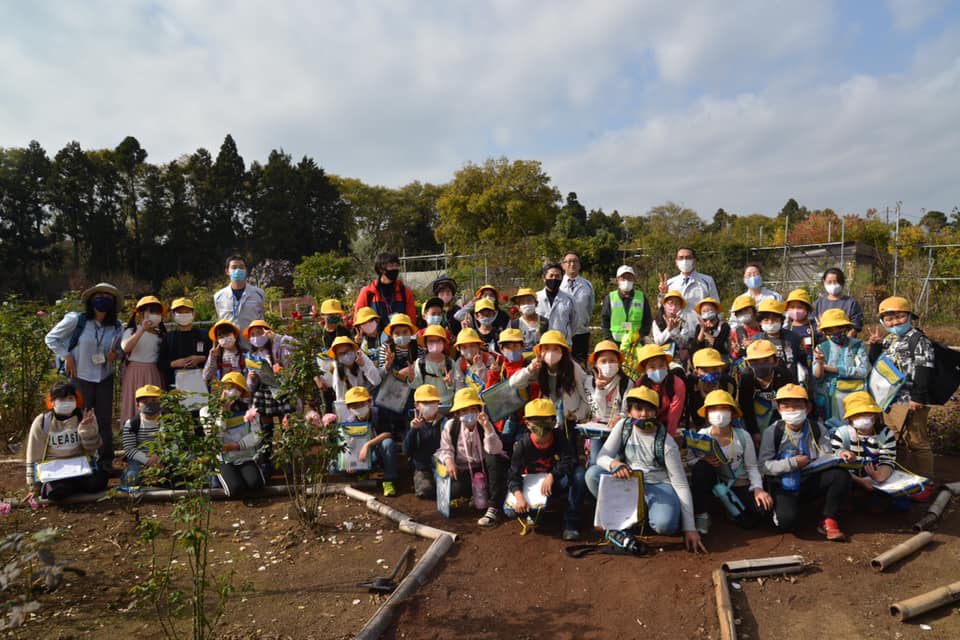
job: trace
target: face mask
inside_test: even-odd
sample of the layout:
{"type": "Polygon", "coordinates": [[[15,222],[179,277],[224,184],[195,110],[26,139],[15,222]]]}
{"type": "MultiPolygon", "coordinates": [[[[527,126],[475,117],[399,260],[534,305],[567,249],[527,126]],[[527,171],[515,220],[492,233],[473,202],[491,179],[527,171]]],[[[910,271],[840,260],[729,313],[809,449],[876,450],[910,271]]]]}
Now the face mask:
{"type": "Polygon", "coordinates": [[[737,321],[741,324],[747,324],[753,320],[753,312],[747,312],[746,313],[736,314],[737,321]]]}
{"type": "Polygon", "coordinates": [[[525,316],[533,316],[536,312],[536,305],[532,304],[526,304],[520,306],[520,312],[525,316]]]}
{"type": "Polygon", "coordinates": [[[782,326],[782,322],[778,321],[765,321],[761,323],[761,327],[764,332],[769,335],[776,334],[781,330],[782,326]]]}
{"type": "Polygon", "coordinates": [[[426,321],[429,326],[441,325],[443,321],[443,316],[441,315],[426,316],[426,321]]]}
{"type": "Polygon", "coordinates": [[[337,361],[342,364],[348,366],[353,365],[356,360],[356,351],[348,351],[337,356],[337,361]]]}
{"type": "Polygon", "coordinates": [[[510,362],[517,362],[521,360],[523,356],[522,351],[518,350],[504,350],[503,354],[506,360],[510,362]]]}
{"type": "Polygon", "coordinates": [[[433,342],[427,345],[427,349],[428,353],[442,353],[444,349],[444,344],[437,342],[433,342]]]}
{"type": "Polygon", "coordinates": [[[613,377],[619,370],[619,365],[616,363],[604,363],[599,365],[598,364],[598,369],[602,376],[608,379],[613,377]]]}
{"type": "Polygon", "coordinates": [[[55,414],[62,416],[66,416],[72,414],[76,409],[77,404],[75,400],[56,400],[53,404],[55,414]]]}
{"type": "Polygon", "coordinates": [[[553,366],[559,363],[563,357],[562,353],[555,351],[551,351],[543,354],[543,361],[549,366],[553,366]]]}
{"type": "Polygon", "coordinates": [[[902,324],[890,327],[886,327],[886,330],[890,333],[898,337],[901,337],[907,333],[911,328],[911,321],[908,320],[902,324]]]}
{"type": "Polygon", "coordinates": [[[240,390],[232,387],[225,390],[223,394],[225,398],[232,400],[239,398],[241,394],[240,390]]]}
{"type": "Polygon", "coordinates": [[[484,326],[491,326],[495,320],[495,316],[485,316],[483,317],[478,317],[479,322],[484,326]]]}
{"type": "Polygon", "coordinates": [[[731,422],[732,416],[732,412],[728,410],[710,410],[708,413],[708,420],[710,425],[718,427],[727,427],[731,422]]]}
{"type": "Polygon", "coordinates": [[[485,299],[491,302],[495,303],[497,302],[497,298],[495,295],[491,294],[483,295],[484,299],[485,299]]]}
{"type": "Polygon", "coordinates": [[[254,347],[259,348],[264,347],[269,341],[268,337],[264,335],[256,336],[250,338],[250,342],[254,347]]]}
{"type": "Polygon", "coordinates": [[[234,282],[245,282],[247,275],[245,269],[240,268],[238,269],[230,269],[230,279],[234,282]]]}
{"type": "Polygon", "coordinates": [[[162,319],[162,315],[152,313],[148,313],[144,315],[144,321],[146,322],[148,321],[152,323],[156,326],[162,319]]]}
{"type": "Polygon", "coordinates": [[[421,415],[428,420],[435,418],[438,413],[439,407],[438,403],[429,403],[427,404],[421,404],[420,409],[421,415]]]}
{"type": "Polygon", "coordinates": [[[453,298],[453,294],[448,290],[444,290],[437,294],[437,297],[442,300],[445,305],[449,305],[453,298]]]}
{"type": "Polygon", "coordinates": [[[744,279],[744,282],[747,287],[751,289],[758,289],[762,288],[763,280],[762,276],[757,275],[755,276],[751,276],[744,279]]]}
{"type": "Polygon", "coordinates": [[[544,281],[546,289],[554,291],[558,290],[562,283],[562,279],[558,278],[549,278],[544,281]]]}
{"type": "Polygon", "coordinates": [[[833,284],[825,284],[824,287],[828,294],[833,295],[837,295],[841,292],[843,287],[838,282],[833,284]]]}
{"type": "Polygon", "coordinates": [[[774,365],[769,363],[759,364],[751,365],[751,367],[754,371],[755,375],[760,378],[767,378],[773,373],[774,369],[774,365]]]}
{"type": "Polygon", "coordinates": [[[234,335],[229,335],[219,338],[218,339],[218,344],[223,348],[229,349],[234,347],[236,343],[236,339],[234,335]]]}
{"type": "Polygon", "coordinates": [[[854,418],[851,423],[854,428],[858,431],[871,431],[874,426],[874,418],[870,417],[860,417],[858,418],[854,418]]]}
{"type": "Polygon", "coordinates": [[[367,418],[370,412],[370,407],[366,405],[364,406],[355,408],[350,410],[358,420],[363,420],[367,418]]]}
{"type": "Polygon", "coordinates": [[[839,346],[843,346],[848,342],[848,337],[844,333],[840,333],[829,336],[830,341],[839,346]]]}
{"type": "Polygon", "coordinates": [[[667,303],[663,304],[665,312],[669,315],[676,315],[680,309],[680,305],[670,302],[672,303],[667,303]]]}
{"type": "Polygon", "coordinates": [[[470,426],[477,424],[479,415],[480,413],[468,412],[460,415],[460,420],[463,425],[470,426]]]}
{"type": "Polygon", "coordinates": [[[713,311],[706,311],[701,314],[701,318],[706,321],[713,320],[717,318],[717,312],[713,311]]]}
{"type": "Polygon", "coordinates": [[[174,319],[175,323],[179,326],[188,326],[192,324],[194,319],[194,313],[174,313],[174,319]]]}
{"type": "Polygon", "coordinates": [[[790,319],[797,322],[801,322],[807,319],[807,310],[799,308],[793,308],[787,310],[787,314],[790,319]]]}
{"type": "Polygon", "coordinates": [[[141,408],[141,413],[145,415],[151,415],[151,416],[159,414],[161,409],[161,403],[158,401],[151,401],[142,403],[141,408]]]}
{"type": "Polygon", "coordinates": [[[375,320],[373,320],[368,322],[361,325],[361,329],[364,335],[369,336],[373,336],[377,333],[378,322],[375,320]]]}
{"type": "Polygon", "coordinates": [[[479,353],[478,349],[474,347],[467,348],[465,347],[460,350],[463,358],[471,362],[475,356],[479,353]]]}
{"type": "Polygon", "coordinates": [[[632,291],[634,287],[634,282],[629,280],[618,280],[618,286],[619,290],[626,293],[632,291]]]}
{"type": "Polygon", "coordinates": [[[400,271],[399,269],[388,269],[384,271],[384,274],[389,281],[394,282],[398,279],[400,271]]]}
{"type": "Polygon", "coordinates": [[[663,382],[667,376],[667,369],[653,369],[651,370],[647,370],[646,374],[649,379],[653,382],[657,384],[663,382]]]}
{"type": "Polygon", "coordinates": [[[326,324],[335,326],[340,324],[342,321],[342,317],[335,315],[330,315],[326,317],[326,324]]]}
{"type": "Polygon", "coordinates": [[[781,416],[788,424],[795,425],[803,424],[807,416],[807,411],[804,409],[797,409],[795,410],[788,410],[779,412],[781,416]]]}
{"type": "Polygon", "coordinates": [[[545,439],[553,430],[553,425],[542,422],[528,422],[528,426],[531,432],[541,440],[545,439]]]}
{"type": "Polygon", "coordinates": [[[633,427],[642,429],[648,431],[657,429],[658,425],[657,421],[653,419],[645,418],[631,418],[631,422],[633,427]]]}
{"type": "Polygon", "coordinates": [[[115,306],[115,300],[111,297],[99,297],[94,299],[92,304],[95,310],[103,312],[109,312],[113,310],[115,306]]]}
{"type": "Polygon", "coordinates": [[[715,384],[719,383],[721,376],[719,372],[704,373],[700,378],[703,383],[710,384],[715,384]]]}
{"type": "Polygon", "coordinates": [[[393,338],[396,345],[401,347],[408,346],[411,340],[411,336],[400,336],[398,335],[393,338]]]}
{"type": "Polygon", "coordinates": [[[676,261],[677,268],[683,273],[689,273],[693,271],[694,263],[694,259],[680,259],[676,261]]]}

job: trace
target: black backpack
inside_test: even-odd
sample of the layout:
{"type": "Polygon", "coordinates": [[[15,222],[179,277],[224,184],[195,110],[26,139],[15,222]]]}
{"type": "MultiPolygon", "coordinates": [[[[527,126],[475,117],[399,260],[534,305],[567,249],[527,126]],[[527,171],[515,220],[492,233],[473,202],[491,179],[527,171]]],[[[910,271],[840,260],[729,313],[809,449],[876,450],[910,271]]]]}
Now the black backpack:
{"type": "MultiPolygon", "coordinates": [[[[781,419],[771,426],[774,430],[774,455],[779,454],[779,448],[785,432],[785,422],[781,419]]],[[[815,420],[809,420],[812,434],[815,442],[819,443],[821,436],[821,432],[819,422],[815,420]]]]}
{"type": "MultiPolygon", "coordinates": [[[[665,468],[665,442],[667,434],[666,426],[658,422],[658,427],[656,432],[654,446],[654,458],[660,465],[665,468]]],[[[621,439],[619,451],[619,455],[623,456],[633,428],[631,423],[628,428],[627,418],[624,418],[621,430],[621,439]]]]}
{"type": "MultiPolygon", "coordinates": [[[[927,337],[930,341],[933,349],[934,361],[933,371],[929,373],[927,404],[936,405],[942,405],[950,401],[960,384],[960,353],[942,344],[927,337]]],[[[911,354],[915,353],[920,338],[925,336],[920,330],[908,342],[911,354]]]]}
{"type": "MultiPolygon", "coordinates": [[[[75,312],[79,316],[75,327],[67,346],[67,351],[72,352],[77,346],[80,337],[84,330],[86,321],[86,314],[82,312],[75,312]]],[[[57,355],[55,364],[58,373],[65,376],[65,361],[57,355]]],[[[114,325],[115,330],[122,331],[122,325],[119,320],[115,320],[114,325]]]]}

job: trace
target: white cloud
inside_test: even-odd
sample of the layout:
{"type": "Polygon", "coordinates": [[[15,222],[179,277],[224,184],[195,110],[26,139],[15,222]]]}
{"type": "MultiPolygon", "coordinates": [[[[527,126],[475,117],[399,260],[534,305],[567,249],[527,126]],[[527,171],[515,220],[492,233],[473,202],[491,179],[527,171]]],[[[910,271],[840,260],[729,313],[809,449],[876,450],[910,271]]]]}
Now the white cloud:
{"type": "Polygon", "coordinates": [[[905,31],[911,31],[919,27],[943,12],[949,0],[886,0],[887,7],[892,16],[895,28],[905,31]]]}

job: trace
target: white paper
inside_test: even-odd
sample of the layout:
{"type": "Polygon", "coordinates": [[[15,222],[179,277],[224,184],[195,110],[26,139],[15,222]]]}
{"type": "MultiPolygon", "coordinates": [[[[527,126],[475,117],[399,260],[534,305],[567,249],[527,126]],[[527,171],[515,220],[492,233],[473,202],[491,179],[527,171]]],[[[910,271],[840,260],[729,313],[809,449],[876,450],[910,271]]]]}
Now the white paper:
{"type": "MultiPolygon", "coordinates": [[[[545,507],[548,497],[543,495],[542,488],[543,482],[549,474],[545,473],[537,473],[523,475],[523,484],[522,493],[525,500],[531,509],[545,507]]],[[[515,507],[516,501],[514,494],[510,492],[506,501],[508,506],[515,507]]]]}
{"type": "Polygon", "coordinates": [[[207,405],[209,396],[207,386],[203,377],[203,373],[202,369],[184,369],[175,371],[175,388],[184,393],[184,397],[180,404],[191,411],[207,405]]]}
{"type": "Polygon", "coordinates": [[[359,459],[359,454],[361,449],[371,438],[367,435],[362,436],[347,436],[345,439],[345,449],[340,455],[340,471],[350,473],[370,470],[370,464],[369,451],[367,460],[362,463],[359,459]]]}
{"type": "Polygon", "coordinates": [[[625,530],[638,522],[638,508],[640,497],[640,485],[641,479],[635,476],[625,479],[620,479],[604,473],[600,478],[595,514],[594,525],[605,530],[625,530]]]}
{"type": "Polygon", "coordinates": [[[376,394],[375,403],[377,406],[402,415],[406,407],[410,391],[409,385],[399,379],[390,372],[384,377],[380,385],[376,394]]]}
{"type": "Polygon", "coordinates": [[[905,494],[910,489],[923,485],[928,480],[924,477],[898,470],[894,470],[885,482],[879,484],[875,481],[871,480],[872,484],[879,490],[885,493],[895,496],[905,494]]]}
{"type": "Polygon", "coordinates": [[[51,460],[37,464],[37,479],[41,482],[48,482],[76,477],[91,475],[92,471],[89,461],[85,456],[51,460]]]}
{"type": "Polygon", "coordinates": [[[589,422],[577,424],[576,428],[582,432],[586,437],[593,438],[605,438],[608,436],[612,429],[608,428],[607,423],[595,421],[591,421],[589,422]]]}

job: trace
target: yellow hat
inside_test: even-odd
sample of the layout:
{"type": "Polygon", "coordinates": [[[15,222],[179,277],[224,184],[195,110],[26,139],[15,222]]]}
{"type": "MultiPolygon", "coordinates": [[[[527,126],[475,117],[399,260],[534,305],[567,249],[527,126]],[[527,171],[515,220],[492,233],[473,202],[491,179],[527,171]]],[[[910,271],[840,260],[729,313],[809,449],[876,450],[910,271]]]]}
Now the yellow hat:
{"type": "Polygon", "coordinates": [[[137,303],[135,308],[139,311],[143,307],[151,304],[155,304],[160,305],[162,310],[161,313],[165,314],[167,310],[166,306],[155,296],[151,295],[149,296],[145,296],[139,299],[137,303]]]}
{"type": "Polygon", "coordinates": [[[237,338],[239,339],[241,335],[240,329],[232,322],[228,320],[219,320],[209,329],[208,335],[211,341],[215,343],[218,339],[216,337],[217,329],[221,327],[229,327],[237,338]]]}
{"type": "Polygon", "coordinates": [[[739,406],[729,392],[719,389],[709,392],[704,400],[704,404],[698,409],[697,413],[702,417],[706,417],[706,412],[708,408],[718,406],[727,406],[731,408],[734,415],[738,417],[742,417],[742,412],[739,406]]]}
{"type": "Polygon", "coordinates": [[[326,299],[321,303],[320,313],[323,314],[344,315],[344,311],[340,301],[337,299],[326,299]]]}
{"type": "Polygon", "coordinates": [[[596,358],[599,353],[606,351],[614,352],[617,356],[619,364],[622,364],[624,359],[617,343],[611,340],[603,340],[598,342],[593,351],[588,358],[588,363],[590,367],[594,366],[596,358]]]}
{"type": "Polygon", "coordinates": [[[710,348],[703,348],[694,352],[692,359],[694,368],[704,368],[708,367],[725,366],[726,364],[723,360],[721,354],[716,349],[710,348]]]}
{"type": "Polygon", "coordinates": [[[515,304],[518,298],[528,296],[536,298],[536,293],[533,289],[524,287],[525,288],[519,288],[515,295],[510,298],[515,304]]]}
{"type": "Polygon", "coordinates": [[[651,388],[641,385],[640,385],[627,392],[626,397],[628,399],[633,398],[649,404],[655,407],[659,408],[659,394],[651,388]]]}
{"type": "Polygon", "coordinates": [[[732,312],[736,313],[749,307],[756,307],[756,302],[750,295],[742,295],[735,298],[735,299],[731,308],[732,312]]]}
{"type": "Polygon", "coordinates": [[[752,342],[747,348],[746,359],[749,360],[756,360],[777,355],[776,347],[771,341],[760,339],[752,342]]]}
{"type": "Polygon", "coordinates": [[[344,400],[347,405],[359,403],[368,402],[372,399],[367,388],[362,386],[358,386],[348,389],[344,396],[344,400]]]}
{"type": "Polygon", "coordinates": [[[477,312],[484,311],[482,310],[496,311],[496,308],[493,302],[485,298],[477,300],[474,306],[474,311],[477,312]]]}
{"type": "Polygon", "coordinates": [[[484,404],[475,388],[469,386],[461,389],[456,392],[450,412],[455,413],[464,409],[475,406],[483,408],[484,404]]]}
{"type": "Polygon", "coordinates": [[[424,329],[422,333],[418,337],[418,344],[422,347],[426,347],[426,340],[428,337],[435,338],[439,338],[443,340],[445,344],[445,348],[449,348],[449,340],[446,329],[439,325],[430,325],[424,329]]]}
{"type": "Polygon", "coordinates": [[[716,306],[718,313],[722,313],[724,309],[721,303],[717,300],[711,297],[706,297],[699,302],[696,306],[695,309],[698,315],[701,313],[701,309],[702,305],[707,304],[712,304],[716,306]]]}
{"type": "Polygon", "coordinates": [[[769,313],[775,314],[783,316],[785,312],[785,304],[773,298],[768,298],[761,301],[757,307],[758,314],[769,313]]]}
{"type": "Polygon", "coordinates": [[[785,302],[788,306],[792,302],[800,302],[805,304],[812,309],[812,302],[810,294],[807,290],[798,288],[798,289],[791,290],[785,302]]]}
{"type": "Polygon", "coordinates": [[[373,320],[379,320],[380,318],[376,311],[370,307],[362,307],[355,315],[353,321],[353,325],[361,325],[373,320]]]}
{"type": "Polygon", "coordinates": [[[391,336],[391,338],[394,327],[400,326],[406,326],[410,328],[412,332],[416,332],[417,328],[413,323],[408,315],[401,313],[397,313],[390,316],[389,323],[385,329],[386,335],[391,336]]]}
{"type": "Polygon", "coordinates": [[[459,333],[455,342],[455,346],[460,347],[467,344],[485,344],[483,340],[480,338],[478,333],[473,328],[464,328],[459,333]]]}
{"type": "Polygon", "coordinates": [[[524,418],[546,417],[555,418],[557,414],[555,405],[550,399],[544,398],[537,398],[530,401],[525,405],[524,412],[524,418]]]}
{"type": "Polygon", "coordinates": [[[541,356],[542,347],[549,345],[559,346],[569,352],[570,348],[562,332],[555,330],[548,330],[542,335],[538,344],[533,347],[533,351],[537,356],[541,356]]]}
{"type": "Polygon", "coordinates": [[[636,351],[636,357],[637,367],[642,370],[645,362],[651,359],[662,356],[665,357],[668,363],[673,360],[672,356],[668,353],[664,352],[662,346],[655,344],[647,344],[636,351]]]}
{"type": "Polygon", "coordinates": [[[495,295],[499,298],[499,293],[497,289],[492,285],[488,284],[485,284],[476,290],[475,294],[475,298],[480,298],[483,291],[486,290],[492,290],[495,295]]]}
{"type": "Polygon", "coordinates": [[[160,397],[164,391],[156,385],[148,384],[137,389],[135,395],[135,399],[138,400],[144,397],[160,397]]]}
{"type": "Polygon", "coordinates": [[[181,308],[185,307],[194,310],[194,303],[190,299],[183,297],[179,297],[181,298],[174,299],[170,306],[170,309],[176,310],[177,308],[181,308]]]}
{"type": "Polygon", "coordinates": [[[865,413],[874,413],[879,414],[883,411],[877,404],[869,392],[865,391],[851,393],[844,398],[844,419],[847,419],[854,415],[865,413]]]}
{"type": "Polygon", "coordinates": [[[523,333],[520,329],[512,328],[507,328],[500,332],[498,339],[498,344],[513,343],[523,343],[524,341],[523,333]]]}
{"type": "Polygon", "coordinates": [[[267,331],[272,331],[272,327],[266,322],[262,320],[254,320],[244,329],[243,333],[243,337],[249,341],[250,335],[249,336],[251,328],[260,327],[267,331]]]}
{"type": "Polygon", "coordinates": [[[892,312],[906,312],[915,315],[912,310],[909,301],[905,298],[896,296],[892,296],[881,301],[879,305],[879,314],[881,318],[884,314],[892,312]]]}
{"type": "Polygon", "coordinates": [[[414,391],[414,402],[440,402],[441,398],[438,389],[433,384],[422,384],[414,391]]]}
{"type": "Polygon", "coordinates": [[[822,313],[819,326],[821,330],[838,327],[851,327],[854,325],[843,309],[837,308],[831,308],[822,313]]]}
{"type": "Polygon", "coordinates": [[[327,353],[327,356],[332,359],[336,358],[335,350],[338,346],[347,345],[351,347],[355,350],[359,350],[359,346],[357,344],[352,338],[345,336],[338,336],[333,342],[327,353]]]}
{"type": "Polygon", "coordinates": [[[685,299],[681,293],[675,290],[670,290],[662,297],[662,302],[664,302],[669,298],[679,298],[681,302],[681,307],[682,309],[686,307],[686,303],[685,299]]]}
{"type": "Polygon", "coordinates": [[[237,387],[241,390],[242,396],[247,397],[249,393],[245,378],[239,371],[232,371],[223,375],[220,381],[223,384],[231,384],[237,387]]]}
{"type": "Polygon", "coordinates": [[[788,383],[779,389],[776,394],[776,400],[793,399],[801,399],[809,401],[809,396],[807,391],[803,386],[796,384],[788,383]]]}

